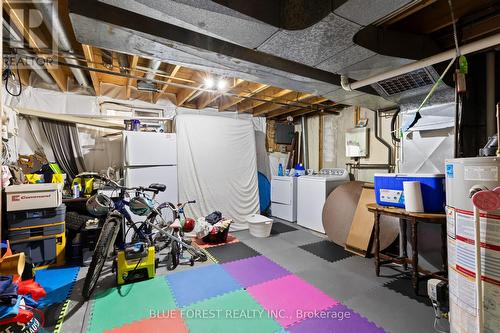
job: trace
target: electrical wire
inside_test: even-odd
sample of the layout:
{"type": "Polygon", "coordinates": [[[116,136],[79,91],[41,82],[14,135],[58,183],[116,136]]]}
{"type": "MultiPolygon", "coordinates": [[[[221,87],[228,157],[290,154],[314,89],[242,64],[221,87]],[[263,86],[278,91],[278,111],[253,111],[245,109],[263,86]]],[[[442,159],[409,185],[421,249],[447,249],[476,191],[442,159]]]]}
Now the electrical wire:
{"type": "Polygon", "coordinates": [[[11,76],[15,77],[15,76],[11,69],[10,64],[9,64],[7,68],[4,70],[3,75],[3,79],[5,82],[5,90],[12,96],[17,97],[21,95],[22,91],[22,84],[20,80],[19,68],[17,65],[16,69],[17,75],[17,79],[19,83],[19,89],[17,93],[12,93],[9,89],[9,79],[11,76]]]}
{"type": "Polygon", "coordinates": [[[432,304],[435,314],[434,324],[433,326],[436,332],[437,331],[439,333],[448,333],[448,331],[444,330],[440,327],[439,326],[439,319],[441,319],[441,317],[439,309],[436,303],[433,300],[432,304]]]}
{"type": "Polygon", "coordinates": [[[456,52],[456,57],[460,57],[460,50],[458,44],[458,38],[456,24],[452,2],[451,0],[448,0],[448,5],[449,5],[452,22],[453,29],[453,33],[454,41],[456,52]]]}

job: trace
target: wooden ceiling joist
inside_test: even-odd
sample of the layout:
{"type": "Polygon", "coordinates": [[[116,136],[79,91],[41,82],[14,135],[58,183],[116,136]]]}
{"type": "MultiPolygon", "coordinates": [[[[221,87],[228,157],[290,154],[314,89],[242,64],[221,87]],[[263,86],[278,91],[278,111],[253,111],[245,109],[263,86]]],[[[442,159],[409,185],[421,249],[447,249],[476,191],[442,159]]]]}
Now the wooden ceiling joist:
{"type": "MultiPolygon", "coordinates": [[[[41,50],[46,48],[49,44],[49,40],[41,31],[37,31],[37,33],[32,33],[35,29],[30,27],[26,27],[20,14],[19,8],[13,6],[10,1],[3,1],[8,10],[6,10],[9,16],[10,20],[21,34],[30,47],[35,50],[39,57],[47,59],[47,56],[44,57],[41,50]]],[[[54,80],[61,91],[65,92],[67,91],[68,73],[58,66],[50,64],[45,61],[45,67],[54,80]]],[[[18,2],[15,6],[19,6],[18,2]]]]}
{"type": "MultiPolygon", "coordinates": [[[[273,100],[274,101],[282,103],[289,103],[300,102],[312,96],[312,95],[308,93],[291,92],[280,98],[273,100]]],[[[254,108],[253,113],[254,116],[259,116],[281,108],[283,107],[283,105],[275,103],[270,102],[254,108]]]]}
{"type": "Polygon", "coordinates": [[[201,73],[195,72],[191,75],[190,79],[194,81],[196,83],[192,83],[190,88],[185,88],[179,89],[176,95],[176,102],[177,106],[183,106],[198,90],[200,88],[203,86],[203,82],[201,73]]]}
{"type": "MultiPolygon", "coordinates": [[[[268,119],[269,118],[274,118],[287,115],[291,115],[292,117],[296,117],[299,115],[301,115],[309,113],[317,111],[315,109],[299,107],[294,107],[290,108],[286,107],[285,108],[277,110],[271,113],[267,114],[268,119]]],[[[308,104],[313,105],[319,104],[327,101],[328,99],[327,98],[315,96],[310,98],[306,101],[308,104]]]]}
{"type": "Polygon", "coordinates": [[[247,81],[239,85],[234,91],[237,94],[243,97],[239,97],[231,96],[222,98],[219,105],[219,111],[224,111],[233,106],[245,100],[244,97],[250,97],[256,94],[269,87],[268,85],[264,84],[247,81]]]}
{"type": "MultiPolygon", "coordinates": [[[[87,66],[91,68],[95,68],[95,64],[94,53],[92,46],[84,44],[82,46],[85,58],[87,62],[87,66]]],[[[93,71],[90,71],[90,75],[92,83],[95,93],[96,96],[100,96],[101,94],[100,84],[100,80],[97,72],[93,71]]]]}
{"type": "MultiPolygon", "coordinates": [[[[198,99],[197,104],[197,109],[203,109],[215,101],[221,96],[222,96],[222,93],[218,92],[206,92],[201,95],[198,99]]],[[[232,79],[225,91],[226,92],[232,91],[234,89],[244,82],[246,82],[244,80],[233,78],[235,79],[232,79]]]]}
{"type": "Polygon", "coordinates": [[[282,97],[291,92],[291,90],[274,87],[269,87],[254,95],[257,98],[262,100],[256,100],[248,99],[242,102],[237,105],[237,111],[240,113],[245,112],[260,105],[264,104],[269,101],[282,97]]]}
{"type": "Polygon", "coordinates": [[[168,87],[170,82],[174,79],[181,67],[180,65],[170,65],[174,67],[172,67],[168,75],[169,77],[165,82],[159,92],[155,94],[153,101],[156,103],[162,94],[166,91],[168,87]]]}

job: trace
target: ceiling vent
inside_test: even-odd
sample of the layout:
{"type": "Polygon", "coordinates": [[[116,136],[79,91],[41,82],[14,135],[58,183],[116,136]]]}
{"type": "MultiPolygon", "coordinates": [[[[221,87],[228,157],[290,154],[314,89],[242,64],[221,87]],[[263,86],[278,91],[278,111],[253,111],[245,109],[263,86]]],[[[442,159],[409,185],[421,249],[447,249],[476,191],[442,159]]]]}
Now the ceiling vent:
{"type": "Polygon", "coordinates": [[[435,70],[431,67],[427,67],[388,79],[379,82],[373,85],[373,86],[382,97],[397,97],[403,95],[419,95],[425,90],[427,90],[437,81],[439,77],[435,70]]]}

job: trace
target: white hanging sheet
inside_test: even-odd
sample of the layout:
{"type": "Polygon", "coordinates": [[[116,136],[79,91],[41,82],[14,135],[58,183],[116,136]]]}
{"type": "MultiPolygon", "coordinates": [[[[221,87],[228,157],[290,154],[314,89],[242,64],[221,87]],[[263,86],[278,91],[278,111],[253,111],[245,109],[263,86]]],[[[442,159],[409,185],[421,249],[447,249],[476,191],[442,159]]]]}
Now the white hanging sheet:
{"type": "Polygon", "coordinates": [[[205,216],[217,209],[225,216],[233,219],[232,230],[240,230],[247,229],[246,217],[251,214],[258,213],[259,209],[256,151],[254,128],[251,119],[241,119],[219,116],[196,114],[179,114],[176,119],[176,127],[178,147],[178,169],[179,197],[181,202],[194,199],[197,203],[190,206],[188,212],[193,217],[205,216]]]}

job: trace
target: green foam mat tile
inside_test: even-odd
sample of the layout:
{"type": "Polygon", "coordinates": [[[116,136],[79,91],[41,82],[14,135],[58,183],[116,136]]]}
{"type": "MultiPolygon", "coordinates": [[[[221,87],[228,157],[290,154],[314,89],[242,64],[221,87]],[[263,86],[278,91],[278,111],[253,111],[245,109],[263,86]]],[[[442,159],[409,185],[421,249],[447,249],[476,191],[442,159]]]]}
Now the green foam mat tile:
{"type": "Polygon", "coordinates": [[[183,309],[183,315],[189,329],[189,333],[253,333],[257,332],[262,333],[272,333],[280,330],[281,326],[244,290],[238,290],[194,304],[183,309]]]}
{"type": "Polygon", "coordinates": [[[146,318],[150,318],[152,313],[156,313],[175,309],[175,304],[173,295],[163,276],[152,279],[109,289],[97,294],[92,301],[92,311],[88,333],[100,332],[124,325],[128,323],[146,318]]]}

